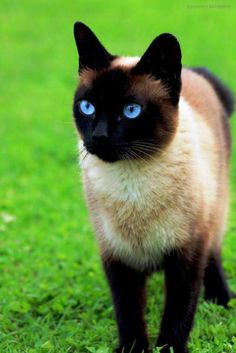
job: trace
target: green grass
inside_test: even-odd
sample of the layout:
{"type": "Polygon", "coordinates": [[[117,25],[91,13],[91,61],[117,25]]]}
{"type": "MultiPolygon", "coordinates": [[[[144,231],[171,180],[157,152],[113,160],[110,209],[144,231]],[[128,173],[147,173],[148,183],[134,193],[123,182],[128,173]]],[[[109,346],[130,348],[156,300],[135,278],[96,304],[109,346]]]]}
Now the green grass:
{"type": "MultiPolygon", "coordinates": [[[[74,352],[109,353],[116,343],[116,331],[110,296],[101,267],[97,248],[85,205],[77,163],[76,136],[71,115],[72,96],[76,84],[77,56],[72,34],[72,23],[78,19],[90,25],[113,53],[131,55],[141,54],[152,39],[161,32],[172,32],[180,39],[183,51],[183,61],[185,65],[206,65],[224,79],[236,93],[236,75],[235,6],[228,2],[229,8],[189,8],[191,4],[203,4],[203,1],[153,1],[81,1],[43,0],[39,1],[21,0],[1,0],[0,13],[1,52],[0,57],[0,117],[0,247],[0,353],[7,353],[59,353],[74,352]]],[[[236,302],[232,302],[232,308],[227,311],[213,304],[208,304],[201,300],[190,342],[191,353],[211,353],[236,352],[236,302]]],[[[236,148],[234,143],[231,178],[231,210],[227,235],[224,244],[224,264],[231,287],[236,291],[236,216],[236,148]]],[[[150,292],[147,316],[151,340],[155,339],[163,302],[163,276],[156,276],[149,282],[150,292]]],[[[235,116],[232,120],[232,129],[236,140],[236,121],[235,116]]]]}

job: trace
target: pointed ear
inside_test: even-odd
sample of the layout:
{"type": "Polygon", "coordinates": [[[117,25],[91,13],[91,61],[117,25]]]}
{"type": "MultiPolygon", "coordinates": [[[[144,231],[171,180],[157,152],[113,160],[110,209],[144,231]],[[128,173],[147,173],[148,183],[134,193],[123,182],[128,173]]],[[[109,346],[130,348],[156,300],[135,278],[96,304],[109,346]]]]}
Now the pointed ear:
{"type": "Polygon", "coordinates": [[[137,64],[133,69],[134,74],[149,74],[153,76],[157,79],[162,80],[164,84],[167,88],[170,95],[170,97],[174,104],[178,103],[181,86],[181,51],[180,46],[175,36],[167,33],[164,33],[159,36],[155,38],[137,64]]]}
{"type": "Polygon", "coordinates": [[[74,25],[74,35],[79,55],[79,73],[85,68],[95,69],[98,70],[107,67],[113,59],[114,57],[110,54],[107,51],[102,45],[93,32],[84,24],[80,22],[76,22],[74,25]]]}

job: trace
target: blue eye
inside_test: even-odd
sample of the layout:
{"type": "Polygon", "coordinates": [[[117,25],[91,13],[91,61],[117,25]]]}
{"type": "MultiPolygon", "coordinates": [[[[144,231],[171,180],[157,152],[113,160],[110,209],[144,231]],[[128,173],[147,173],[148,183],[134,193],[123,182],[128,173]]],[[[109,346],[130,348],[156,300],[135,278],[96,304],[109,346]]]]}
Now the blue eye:
{"type": "Polygon", "coordinates": [[[138,117],[141,113],[142,112],[142,108],[139,104],[135,103],[128,103],[130,104],[126,104],[123,109],[123,114],[126,118],[130,119],[134,119],[138,117]]]}
{"type": "Polygon", "coordinates": [[[95,109],[94,105],[90,103],[90,102],[86,100],[83,100],[79,102],[79,107],[82,114],[86,116],[90,116],[94,114],[95,113],[95,109]]]}

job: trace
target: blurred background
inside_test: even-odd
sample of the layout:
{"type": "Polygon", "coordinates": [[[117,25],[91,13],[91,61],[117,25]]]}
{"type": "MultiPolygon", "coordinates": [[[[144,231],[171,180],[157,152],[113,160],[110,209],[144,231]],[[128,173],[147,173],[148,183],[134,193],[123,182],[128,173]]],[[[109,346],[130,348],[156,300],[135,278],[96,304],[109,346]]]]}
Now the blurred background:
{"type": "MultiPolygon", "coordinates": [[[[231,1],[210,1],[196,0],[167,2],[163,0],[86,1],[38,0],[1,0],[0,9],[0,212],[0,352],[56,352],[93,352],[108,353],[115,344],[116,330],[109,294],[101,268],[98,252],[84,201],[76,150],[77,138],[72,117],[72,100],[77,81],[78,58],[73,36],[73,23],[77,20],[84,22],[92,29],[111,53],[123,55],[141,55],[154,37],[163,32],[173,33],[181,42],[184,66],[206,66],[225,81],[236,94],[236,76],[235,3],[231,1]]],[[[208,304],[201,301],[194,330],[191,337],[190,346],[193,352],[209,353],[236,352],[236,303],[232,300],[231,309],[227,312],[213,304],[208,304]]],[[[228,230],[224,245],[224,265],[232,288],[236,291],[236,216],[236,142],[234,142],[231,169],[231,207],[228,230]]],[[[163,278],[159,276],[152,279],[149,285],[152,296],[148,304],[148,316],[151,340],[155,337],[163,302],[163,278]]],[[[232,131],[236,141],[236,115],[231,119],[232,131]]]]}

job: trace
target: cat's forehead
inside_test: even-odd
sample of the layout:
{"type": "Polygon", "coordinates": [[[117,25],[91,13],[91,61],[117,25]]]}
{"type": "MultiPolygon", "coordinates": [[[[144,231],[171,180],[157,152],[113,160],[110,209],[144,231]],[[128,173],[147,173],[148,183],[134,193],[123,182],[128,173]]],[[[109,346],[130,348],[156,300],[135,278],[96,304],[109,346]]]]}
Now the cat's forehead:
{"type": "Polygon", "coordinates": [[[109,67],[103,70],[99,71],[91,69],[84,69],[80,74],[80,83],[86,86],[91,87],[94,82],[100,78],[104,77],[113,81],[115,80],[113,79],[118,79],[119,81],[119,75],[112,75],[113,71],[114,73],[116,72],[120,73],[120,77],[124,76],[124,73],[128,73],[137,63],[139,61],[139,57],[116,57],[111,63],[109,67]]]}
{"type": "Polygon", "coordinates": [[[132,68],[133,67],[137,64],[140,59],[140,57],[118,57],[112,61],[111,66],[115,68],[116,67],[132,68]]]}
{"type": "Polygon", "coordinates": [[[137,57],[119,57],[112,61],[109,67],[101,71],[91,70],[93,69],[87,69],[82,72],[80,76],[80,86],[84,87],[96,94],[105,96],[114,94],[114,96],[120,95],[129,96],[136,96],[136,97],[152,101],[168,99],[168,92],[160,80],[156,80],[151,76],[146,74],[140,75],[133,74],[132,69],[140,59],[137,57]]]}

